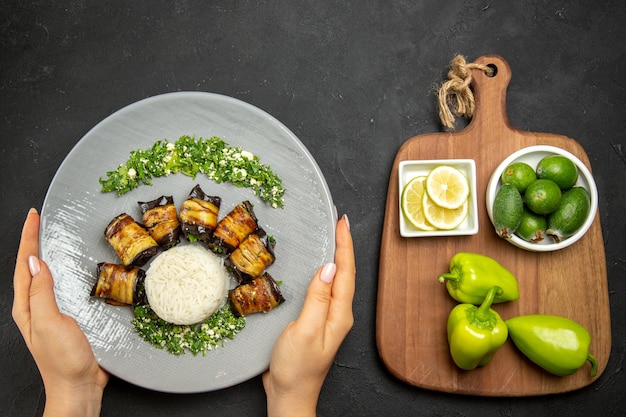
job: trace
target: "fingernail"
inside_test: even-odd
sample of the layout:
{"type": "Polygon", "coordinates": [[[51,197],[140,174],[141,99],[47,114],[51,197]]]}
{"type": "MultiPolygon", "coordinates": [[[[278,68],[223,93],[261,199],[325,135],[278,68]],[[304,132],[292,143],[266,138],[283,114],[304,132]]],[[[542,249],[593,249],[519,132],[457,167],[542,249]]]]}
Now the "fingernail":
{"type": "Polygon", "coordinates": [[[336,265],[333,263],[329,263],[323,266],[320,276],[320,279],[324,282],[329,284],[333,282],[335,276],[336,270],[336,265]]]}
{"type": "Polygon", "coordinates": [[[30,211],[29,209],[28,215],[33,214],[38,214],[38,213],[37,209],[33,207],[34,208],[30,208],[30,211]]]}
{"type": "Polygon", "coordinates": [[[342,216],[345,221],[349,231],[350,229],[350,224],[347,214],[345,214],[342,216]]]}
{"type": "Polygon", "coordinates": [[[39,261],[37,257],[33,255],[30,255],[28,259],[28,264],[30,272],[33,277],[39,273],[40,271],[40,266],[39,261]]]}

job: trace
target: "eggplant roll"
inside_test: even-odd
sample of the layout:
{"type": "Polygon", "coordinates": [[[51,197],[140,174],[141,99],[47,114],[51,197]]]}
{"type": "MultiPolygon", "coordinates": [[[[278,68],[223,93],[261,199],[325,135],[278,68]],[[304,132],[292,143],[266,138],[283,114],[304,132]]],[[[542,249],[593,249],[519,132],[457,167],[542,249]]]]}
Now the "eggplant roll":
{"type": "Polygon", "coordinates": [[[258,228],[256,231],[248,235],[241,243],[229,256],[225,263],[237,278],[239,282],[244,282],[249,281],[261,275],[275,260],[274,249],[275,243],[272,237],[267,235],[262,228],[258,228]]]}
{"type": "Polygon", "coordinates": [[[240,245],[240,244],[247,236],[258,228],[257,218],[253,210],[252,204],[248,201],[244,201],[238,205],[229,213],[219,221],[213,234],[213,241],[210,249],[217,253],[229,253],[240,245]]]}
{"type": "Polygon", "coordinates": [[[179,242],[179,236],[181,227],[176,206],[174,204],[172,196],[162,196],[154,200],[147,202],[138,202],[143,214],[142,223],[147,229],[149,233],[162,249],[167,249],[175,245],[179,242]]]}
{"type": "Polygon", "coordinates": [[[277,283],[268,273],[266,273],[249,282],[240,285],[229,291],[229,301],[232,312],[238,316],[246,316],[255,313],[262,312],[266,313],[279,305],[285,301],[277,283]]]}
{"type": "Polygon", "coordinates": [[[142,266],[159,251],[159,246],[146,229],[136,222],[132,217],[124,213],[112,220],[106,228],[104,234],[107,241],[114,249],[124,265],[142,266]]]}
{"type": "Polygon", "coordinates": [[[97,265],[97,283],[92,287],[91,295],[105,299],[113,304],[120,305],[138,305],[147,303],[144,286],[146,272],[136,267],[103,262],[97,265]]]}
{"type": "Polygon", "coordinates": [[[197,184],[192,190],[188,198],[182,203],[179,214],[183,233],[189,239],[190,234],[205,242],[211,239],[214,230],[218,222],[218,215],[221,203],[221,198],[217,196],[208,196],[197,184]]]}

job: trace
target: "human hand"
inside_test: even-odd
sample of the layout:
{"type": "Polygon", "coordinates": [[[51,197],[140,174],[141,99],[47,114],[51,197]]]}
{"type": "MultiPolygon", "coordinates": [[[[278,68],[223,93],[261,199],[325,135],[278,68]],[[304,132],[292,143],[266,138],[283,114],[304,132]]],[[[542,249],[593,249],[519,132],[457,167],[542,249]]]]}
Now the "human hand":
{"type": "Polygon", "coordinates": [[[46,263],[38,259],[39,245],[39,216],[35,210],[31,208],[24,225],[14,273],[14,299],[12,315],[37,365],[42,377],[46,394],[46,403],[44,416],[97,416],[100,412],[103,391],[108,381],[108,374],[99,367],[86,337],[79,327],[75,320],[61,313],[58,308],[53,289],[53,279],[46,263]]]}
{"type": "Polygon", "coordinates": [[[263,376],[263,382],[267,397],[268,416],[283,416],[314,416],[320,391],[335,356],[341,344],[354,323],[352,304],[355,288],[355,277],[356,271],[352,238],[350,232],[347,216],[344,215],[337,224],[336,233],[336,248],[334,261],[318,269],[309,286],[302,310],[298,318],[286,326],[273,348],[269,369],[263,376]]]}

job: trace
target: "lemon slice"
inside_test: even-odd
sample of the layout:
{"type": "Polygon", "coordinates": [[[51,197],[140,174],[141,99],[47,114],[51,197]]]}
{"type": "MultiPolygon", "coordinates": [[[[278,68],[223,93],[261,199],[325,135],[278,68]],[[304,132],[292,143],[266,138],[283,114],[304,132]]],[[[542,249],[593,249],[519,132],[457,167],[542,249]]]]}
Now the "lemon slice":
{"type": "Polygon", "coordinates": [[[464,221],[468,214],[469,203],[467,198],[458,209],[449,209],[442,207],[434,202],[427,193],[424,193],[423,200],[423,207],[424,215],[428,223],[441,230],[450,230],[456,228],[464,221]]]}
{"type": "Polygon", "coordinates": [[[449,209],[457,209],[467,202],[469,194],[469,184],[467,179],[461,171],[453,167],[447,165],[443,165],[433,169],[427,177],[426,184],[426,192],[435,204],[441,207],[449,209]]]}
{"type": "Polygon", "coordinates": [[[436,229],[428,223],[424,215],[423,208],[423,197],[425,194],[425,186],[426,176],[412,178],[405,186],[402,192],[401,201],[401,205],[402,211],[406,219],[414,226],[420,230],[429,231],[436,229]]]}

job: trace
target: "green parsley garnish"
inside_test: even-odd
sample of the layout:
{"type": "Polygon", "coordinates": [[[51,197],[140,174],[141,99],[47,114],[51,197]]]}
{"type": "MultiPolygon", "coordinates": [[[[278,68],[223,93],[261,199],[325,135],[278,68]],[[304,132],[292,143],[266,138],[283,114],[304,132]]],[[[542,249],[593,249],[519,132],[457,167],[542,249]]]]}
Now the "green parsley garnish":
{"type": "Polygon", "coordinates": [[[229,182],[238,187],[249,187],[261,200],[275,208],[284,206],[284,197],[285,190],[282,185],[282,180],[267,166],[259,162],[259,158],[251,153],[239,147],[231,147],[218,136],[205,139],[184,135],[172,144],[167,139],[159,140],[149,149],[131,151],[129,159],[115,170],[107,172],[107,177],[99,179],[103,192],[116,191],[118,196],[142,185],[152,185],[152,179],[180,172],[193,178],[199,173],[205,174],[208,178],[218,183],[229,182]]]}
{"type": "Polygon", "coordinates": [[[202,323],[190,326],[173,324],[160,319],[148,305],[134,307],[134,316],[132,323],[135,329],[140,336],[156,348],[165,349],[172,354],[181,355],[187,350],[191,351],[194,355],[201,352],[203,356],[209,351],[224,345],[225,339],[231,339],[245,327],[246,323],[245,317],[235,317],[228,307],[223,307],[208,318],[202,323]]]}

